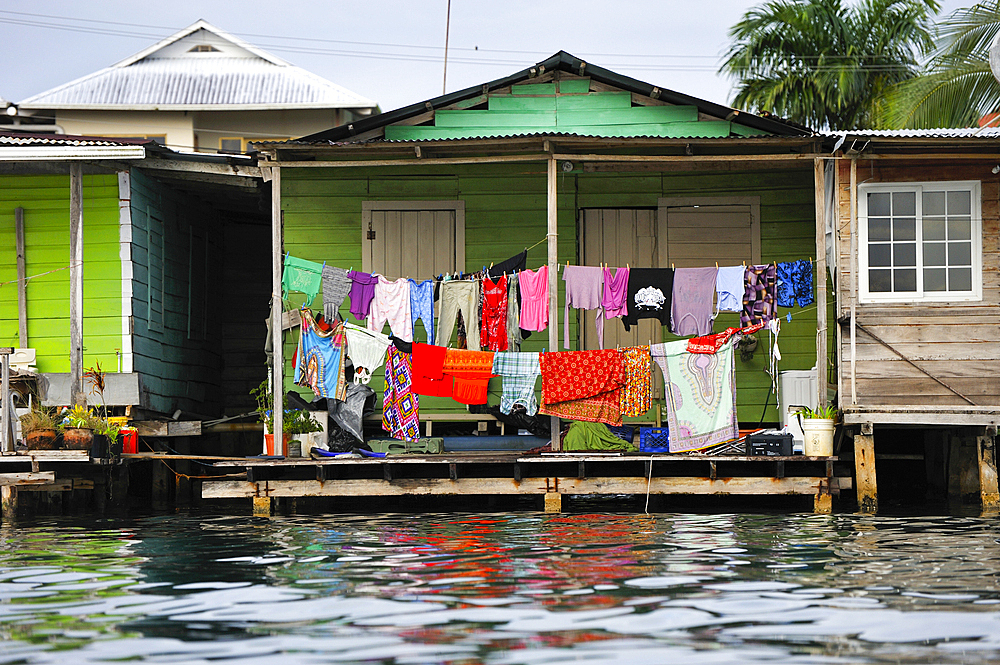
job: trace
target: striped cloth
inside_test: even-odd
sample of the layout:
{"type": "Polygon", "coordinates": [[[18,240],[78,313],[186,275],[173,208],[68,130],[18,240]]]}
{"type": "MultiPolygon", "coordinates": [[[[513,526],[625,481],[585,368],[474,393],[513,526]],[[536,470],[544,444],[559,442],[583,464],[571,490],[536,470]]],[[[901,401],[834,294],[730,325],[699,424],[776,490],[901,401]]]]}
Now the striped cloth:
{"type": "Polygon", "coordinates": [[[541,373],[538,353],[520,352],[502,352],[495,354],[492,373],[502,377],[503,381],[500,410],[504,414],[509,414],[514,406],[520,404],[526,409],[527,415],[532,416],[538,412],[538,403],[535,394],[535,384],[541,373]]]}

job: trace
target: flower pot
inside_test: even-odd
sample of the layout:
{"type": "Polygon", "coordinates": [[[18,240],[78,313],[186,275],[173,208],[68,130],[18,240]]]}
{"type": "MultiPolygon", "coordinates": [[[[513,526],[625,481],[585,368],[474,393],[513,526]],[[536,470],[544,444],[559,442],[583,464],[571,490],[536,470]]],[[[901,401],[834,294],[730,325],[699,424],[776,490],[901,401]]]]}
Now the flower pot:
{"type": "Polygon", "coordinates": [[[59,432],[55,429],[43,429],[32,431],[25,436],[25,442],[29,450],[55,450],[59,448],[59,432]]]}
{"type": "Polygon", "coordinates": [[[84,428],[65,428],[63,434],[63,449],[72,450],[89,450],[93,442],[94,434],[92,430],[84,428]]]}
{"type": "MultiPolygon", "coordinates": [[[[274,440],[274,434],[264,434],[265,444],[265,453],[268,455],[275,455],[274,440]]],[[[287,444],[290,439],[290,434],[286,433],[283,436],[283,451],[287,451],[287,444]]]]}
{"type": "Polygon", "coordinates": [[[110,442],[107,436],[102,434],[94,434],[90,448],[90,457],[93,459],[107,458],[111,456],[110,446],[110,442]]]}
{"type": "Polygon", "coordinates": [[[804,455],[809,456],[833,456],[834,420],[828,419],[804,418],[801,422],[804,438],[804,455]]]}

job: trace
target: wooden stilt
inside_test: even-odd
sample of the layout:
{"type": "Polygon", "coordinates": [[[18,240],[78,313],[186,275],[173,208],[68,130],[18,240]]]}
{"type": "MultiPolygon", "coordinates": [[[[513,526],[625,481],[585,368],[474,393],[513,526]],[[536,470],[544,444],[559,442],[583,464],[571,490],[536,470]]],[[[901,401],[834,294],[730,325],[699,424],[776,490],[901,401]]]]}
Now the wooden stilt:
{"type": "Polygon", "coordinates": [[[832,514],[832,494],[826,493],[815,494],[813,503],[814,507],[814,513],[821,514],[832,514]]]}
{"type": "Polygon", "coordinates": [[[547,492],[544,496],[544,511],[547,513],[558,513],[562,512],[562,495],[558,492],[547,492]]]}
{"type": "Polygon", "coordinates": [[[873,428],[871,423],[862,424],[862,433],[854,436],[854,443],[856,480],[858,508],[860,512],[874,514],[878,512],[878,503],[873,428]]]}
{"type": "MultiPolygon", "coordinates": [[[[152,502],[154,506],[159,509],[165,508],[169,499],[170,491],[170,486],[173,482],[173,475],[170,469],[163,460],[156,460],[152,469],[152,502]]],[[[162,442],[158,441],[154,444],[154,448],[159,452],[166,452],[165,446],[162,442]]]]}
{"type": "Polygon", "coordinates": [[[252,498],[253,517],[271,517],[273,513],[274,505],[272,497],[262,497],[256,496],[252,498]]]}
{"type": "Polygon", "coordinates": [[[0,489],[0,513],[2,513],[2,521],[7,524],[12,523],[16,519],[18,503],[18,491],[16,487],[10,486],[2,486],[0,489]]]}
{"type": "Polygon", "coordinates": [[[998,482],[995,447],[996,435],[996,427],[986,429],[977,439],[980,494],[983,513],[996,513],[1000,508],[1000,490],[998,490],[998,482]]]}

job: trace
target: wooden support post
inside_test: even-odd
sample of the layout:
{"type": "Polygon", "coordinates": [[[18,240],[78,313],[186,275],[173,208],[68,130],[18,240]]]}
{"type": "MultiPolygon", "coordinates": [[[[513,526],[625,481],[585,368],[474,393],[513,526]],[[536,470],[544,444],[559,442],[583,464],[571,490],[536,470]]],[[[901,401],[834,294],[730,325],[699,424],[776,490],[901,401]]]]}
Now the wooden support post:
{"type": "Polygon", "coordinates": [[[0,519],[6,524],[10,524],[15,521],[17,515],[18,499],[18,488],[13,486],[2,486],[0,489],[0,519]]]}
{"type": "MultiPolygon", "coordinates": [[[[559,342],[558,336],[559,324],[558,291],[558,215],[557,192],[557,162],[554,156],[550,153],[547,166],[547,258],[549,285],[549,322],[548,326],[549,338],[549,351],[559,351],[559,342]]],[[[560,427],[560,419],[553,415],[550,419],[551,435],[551,450],[556,451],[561,450],[560,427]]],[[[546,141],[546,151],[551,153],[549,143],[546,141]]]]}
{"type": "Polygon", "coordinates": [[[16,431],[14,420],[15,414],[12,408],[10,385],[10,353],[14,350],[10,347],[0,348],[0,452],[6,454],[13,453],[15,449],[14,435],[16,431]]]}
{"type": "Polygon", "coordinates": [[[827,351],[827,275],[826,252],[826,203],[825,160],[817,157],[814,161],[814,176],[815,188],[814,192],[816,219],[815,229],[816,259],[816,274],[815,278],[817,307],[816,340],[816,364],[818,393],[817,400],[818,408],[823,409],[827,404],[827,370],[828,366],[827,351]]]}
{"type": "MultiPolygon", "coordinates": [[[[165,461],[161,460],[153,461],[152,476],[151,499],[154,507],[158,509],[164,509],[168,502],[173,473],[165,461]]],[[[165,445],[161,441],[157,441],[154,445],[155,452],[166,452],[165,445]]]]}
{"type": "Polygon", "coordinates": [[[858,254],[857,185],[857,160],[852,158],[850,168],[850,243],[851,250],[850,259],[851,287],[850,310],[850,374],[851,404],[857,404],[856,363],[856,308],[858,297],[858,254]]]}
{"type": "Polygon", "coordinates": [[[262,497],[256,496],[252,498],[252,513],[254,517],[270,517],[273,515],[274,505],[274,500],[270,497],[262,497]]]}
{"type": "Polygon", "coordinates": [[[562,512],[562,495],[558,492],[548,492],[544,494],[544,512],[549,513],[558,513],[562,512]]]}
{"type": "Polygon", "coordinates": [[[281,188],[280,168],[275,167],[270,169],[271,177],[272,219],[272,335],[273,357],[272,380],[274,451],[274,455],[284,455],[283,422],[283,398],[284,390],[283,371],[284,367],[283,350],[283,332],[281,323],[283,306],[282,291],[283,246],[282,235],[281,188]]]}
{"type": "Polygon", "coordinates": [[[998,482],[995,446],[997,429],[993,427],[985,430],[977,439],[980,492],[983,513],[996,513],[1000,508],[1000,489],[998,489],[998,482]]]}
{"type": "Polygon", "coordinates": [[[979,501],[980,484],[977,446],[977,440],[965,430],[960,429],[952,432],[949,438],[949,450],[948,499],[950,503],[958,505],[979,501]]]}
{"type": "Polygon", "coordinates": [[[83,388],[83,242],[83,210],[82,163],[77,162],[70,164],[70,348],[70,396],[74,405],[86,405],[86,397],[83,388]]]}
{"type": "Polygon", "coordinates": [[[878,503],[876,473],[873,428],[871,423],[862,424],[862,433],[854,435],[854,444],[856,479],[856,487],[858,507],[860,512],[874,514],[878,512],[878,503]]]}
{"type": "MultiPolygon", "coordinates": [[[[174,465],[174,483],[175,487],[174,496],[174,501],[175,505],[189,505],[192,493],[191,480],[186,476],[190,475],[192,463],[188,460],[178,460],[174,465]]],[[[179,437],[173,440],[173,449],[182,455],[189,455],[191,447],[189,437],[179,437]]]]}
{"type": "Polygon", "coordinates": [[[15,210],[15,232],[18,303],[18,318],[19,346],[25,349],[28,345],[26,297],[26,267],[24,221],[24,209],[18,206],[15,210]]]}
{"type": "Polygon", "coordinates": [[[821,514],[832,514],[832,494],[828,493],[820,493],[813,496],[813,507],[814,513],[821,514]]]}

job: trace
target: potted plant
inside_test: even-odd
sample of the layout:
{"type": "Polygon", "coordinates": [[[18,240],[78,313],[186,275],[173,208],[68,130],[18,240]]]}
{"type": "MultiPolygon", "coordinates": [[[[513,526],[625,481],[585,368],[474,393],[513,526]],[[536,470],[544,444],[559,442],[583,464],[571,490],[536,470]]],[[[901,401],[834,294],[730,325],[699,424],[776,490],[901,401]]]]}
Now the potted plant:
{"type": "Polygon", "coordinates": [[[804,437],[804,455],[809,456],[832,456],[835,421],[838,411],[832,404],[827,407],[815,410],[805,406],[797,412],[804,437]]]}
{"type": "MultiPolygon", "coordinates": [[[[257,410],[259,421],[264,424],[265,430],[264,438],[267,454],[274,455],[273,410],[273,400],[270,390],[269,382],[265,379],[258,387],[251,390],[250,392],[257,402],[257,410]]],[[[322,426],[311,418],[308,411],[299,409],[289,409],[285,397],[283,415],[283,443],[286,450],[289,442],[294,434],[305,434],[322,431],[322,426]]]]}
{"type": "Polygon", "coordinates": [[[63,427],[63,448],[71,450],[89,450],[93,442],[95,427],[100,427],[100,420],[88,409],[80,404],[65,412],[62,423],[63,427]]]}
{"type": "Polygon", "coordinates": [[[84,377],[91,386],[91,393],[97,393],[100,397],[100,410],[95,410],[92,414],[91,426],[94,436],[91,448],[91,457],[98,458],[109,457],[120,454],[121,450],[120,442],[118,441],[121,425],[111,420],[108,415],[108,410],[104,394],[105,386],[105,375],[98,360],[93,367],[89,368],[84,372],[84,377]]]}
{"type": "Polygon", "coordinates": [[[29,412],[20,417],[22,435],[29,450],[54,450],[58,448],[59,426],[54,417],[52,411],[35,403],[29,412]]]}

